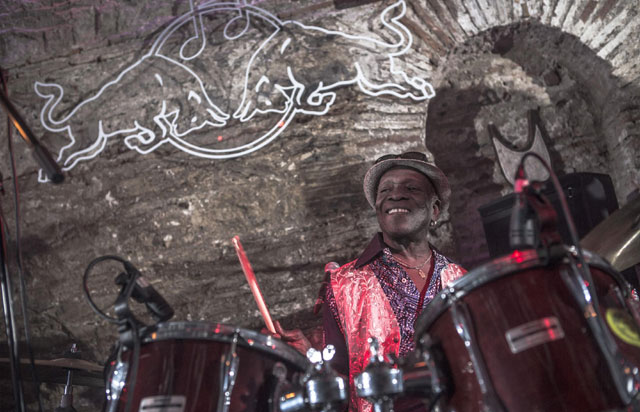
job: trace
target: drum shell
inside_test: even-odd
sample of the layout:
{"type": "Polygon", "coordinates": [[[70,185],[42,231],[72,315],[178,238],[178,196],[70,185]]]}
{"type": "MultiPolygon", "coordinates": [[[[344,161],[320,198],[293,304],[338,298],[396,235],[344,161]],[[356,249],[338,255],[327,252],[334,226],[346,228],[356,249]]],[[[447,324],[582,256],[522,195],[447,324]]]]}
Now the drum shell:
{"type": "MultiPolygon", "coordinates": [[[[608,366],[574,297],[562,279],[561,270],[569,270],[566,262],[544,267],[530,262],[526,264],[489,265],[497,272],[488,273],[487,268],[466,275],[464,281],[454,285],[450,291],[434,299],[417,323],[416,336],[427,334],[441,342],[449,365],[454,388],[447,405],[450,409],[460,411],[476,411],[481,409],[482,396],[470,355],[456,329],[452,312],[453,296],[469,309],[472,343],[480,351],[493,388],[507,411],[598,411],[625,407],[616,390],[608,366]],[[557,317],[564,334],[563,338],[539,344],[517,353],[512,353],[505,335],[507,331],[532,321],[557,317]]],[[[618,292],[626,287],[619,276],[605,264],[589,265],[602,315],[609,309],[629,311],[618,292]]],[[[612,333],[621,353],[633,365],[640,365],[640,348],[625,342],[612,333]]]]}
{"type": "MultiPolygon", "coordinates": [[[[281,341],[251,331],[223,325],[200,322],[174,322],[160,325],[160,331],[146,333],[140,351],[137,377],[133,394],[132,412],[140,410],[142,399],[155,396],[184,396],[185,402],[183,412],[217,411],[221,385],[222,358],[229,354],[234,331],[241,333],[236,349],[239,362],[228,411],[269,411],[268,403],[278,381],[272,372],[275,364],[286,367],[286,382],[292,382],[295,376],[308,368],[308,360],[281,341]]],[[[132,380],[130,372],[118,403],[117,412],[124,411],[132,380]]],[[[131,365],[132,350],[124,352],[122,359],[131,365]]]]}

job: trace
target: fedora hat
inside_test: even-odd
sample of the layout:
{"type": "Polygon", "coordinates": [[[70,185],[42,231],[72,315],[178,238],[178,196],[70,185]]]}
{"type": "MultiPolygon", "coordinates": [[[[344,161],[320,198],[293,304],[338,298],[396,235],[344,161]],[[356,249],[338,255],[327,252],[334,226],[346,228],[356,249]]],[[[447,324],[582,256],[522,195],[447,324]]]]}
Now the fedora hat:
{"type": "Polygon", "coordinates": [[[364,178],[363,187],[366,198],[371,207],[375,208],[375,203],[377,187],[380,179],[384,173],[393,168],[402,167],[414,169],[423,174],[430,180],[434,187],[437,195],[441,203],[440,210],[445,211],[448,207],[451,191],[448,180],[442,171],[432,162],[430,162],[426,155],[420,152],[407,152],[400,154],[393,154],[385,155],[377,159],[374,164],[367,172],[364,178]]]}

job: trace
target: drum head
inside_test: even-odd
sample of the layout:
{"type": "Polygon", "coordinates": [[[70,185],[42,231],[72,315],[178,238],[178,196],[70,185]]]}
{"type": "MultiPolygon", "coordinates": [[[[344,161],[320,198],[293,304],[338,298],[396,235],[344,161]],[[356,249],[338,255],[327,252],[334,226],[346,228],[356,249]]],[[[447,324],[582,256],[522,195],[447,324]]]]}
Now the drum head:
{"type": "Polygon", "coordinates": [[[169,322],[161,323],[143,332],[143,344],[168,340],[201,340],[225,343],[232,343],[235,333],[239,335],[238,345],[281,360],[286,362],[302,371],[307,369],[309,362],[303,355],[284,342],[269,335],[265,335],[255,331],[224,324],[205,322],[183,322],[169,322]]]}

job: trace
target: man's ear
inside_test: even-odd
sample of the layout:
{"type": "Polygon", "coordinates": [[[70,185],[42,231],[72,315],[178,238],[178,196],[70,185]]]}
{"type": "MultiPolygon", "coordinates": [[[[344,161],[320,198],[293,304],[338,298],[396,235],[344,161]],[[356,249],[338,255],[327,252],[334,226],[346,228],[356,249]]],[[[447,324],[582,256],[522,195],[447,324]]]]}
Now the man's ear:
{"type": "Polygon", "coordinates": [[[432,205],[432,218],[435,222],[437,220],[439,216],[441,203],[439,199],[436,197],[432,205]]]}

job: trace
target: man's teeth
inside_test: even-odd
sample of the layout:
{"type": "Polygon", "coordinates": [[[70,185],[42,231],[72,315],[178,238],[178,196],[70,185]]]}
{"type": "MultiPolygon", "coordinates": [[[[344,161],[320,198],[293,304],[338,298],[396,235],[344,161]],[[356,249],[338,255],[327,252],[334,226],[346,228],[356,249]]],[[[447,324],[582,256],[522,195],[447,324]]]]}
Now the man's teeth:
{"type": "Polygon", "coordinates": [[[409,211],[410,210],[399,208],[395,208],[390,210],[386,213],[389,214],[404,213],[408,213],[409,211]]]}

